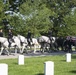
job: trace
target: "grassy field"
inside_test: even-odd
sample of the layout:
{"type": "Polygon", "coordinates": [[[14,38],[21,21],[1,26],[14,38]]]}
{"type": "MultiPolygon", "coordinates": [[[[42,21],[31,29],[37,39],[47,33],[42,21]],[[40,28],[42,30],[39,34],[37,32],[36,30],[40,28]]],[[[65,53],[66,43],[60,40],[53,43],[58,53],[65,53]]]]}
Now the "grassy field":
{"type": "Polygon", "coordinates": [[[17,60],[18,59],[9,59],[5,60],[7,59],[3,60],[0,60],[0,63],[4,63],[8,64],[9,70],[9,75],[44,75],[44,62],[49,61],[53,61],[55,65],[54,64],[55,67],[54,68],[55,72],[54,75],[76,75],[76,54],[72,54],[72,62],[68,63],[67,64],[65,55],[58,55],[52,56],[38,57],[25,58],[25,65],[21,66],[22,65],[18,65],[17,60]]]}

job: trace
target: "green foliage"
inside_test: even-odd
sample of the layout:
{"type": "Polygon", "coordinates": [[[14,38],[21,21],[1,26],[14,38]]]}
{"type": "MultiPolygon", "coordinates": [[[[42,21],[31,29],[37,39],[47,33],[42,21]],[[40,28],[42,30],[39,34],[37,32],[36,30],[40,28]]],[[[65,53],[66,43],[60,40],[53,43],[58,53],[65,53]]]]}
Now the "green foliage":
{"type": "Polygon", "coordinates": [[[76,28],[75,30],[76,26],[76,14],[72,15],[71,13],[69,17],[69,15],[65,16],[64,20],[66,24],[67,25],[65,25],[68,31],[68,33],[67,31],[68,35],[76,35],[76,28]]]}
{"type": "MultiPolygon", "coordinates": [[[[7,18],[9,20],[11,28],[12,26],[13,28],[14,35],[21,34],[25,36],[26,36],[26,35],[28,31],[28,30],[32,30],[31,31],[35,37],[37,37],[48,32],[48,30],[52,28],[53,30],[53,35],[56,36],[63,36],[72,35],[76,35],[76,29],[75,31],[76,24],[75,26],[76,22],[76,10],[75,12],[76,8],[73,12],[72,10],[76,5],[76,0],[34,0],[33,2],[30,0],[23,0],[23,2],[20,2],[19,10],[20,10],[18,14],[16,11],[16,15],[10,16],[10,13],[9,15],[5,15],[5,11],[9,10],[9,6],[11,2],[11,5],[13,0],[9,0],[11,1],[6,3],[8,4],[3,4],[2,0],[0,2],[1,7],[0,5],[0,28],[3,28],[5,30],[4,26],[2,22],[2,19],[7,18]],[[71,14],[72,13],[74,14],[71,14]]],[[[6,31],[5,33],[7,33],[6,31]]]]}
{"type": "Polygon", "coordinates": [[[47,7],[46,9],[45,5],[43,5],[42,8],[41,8],[36,11],[36,15],[35,13],[31,19],[27,19],[26,23],[28,28],[30,29],[32,27],[31,31],[32,29],[32,34],[33,32],[35,36],[38,32],[38,34],[41,33],[46,33],[48,30],[50,26],[50,29],[53,25],[50,21],[49,19],[50,13],[53,14],[52,11],[50,11],[47,7]]]}

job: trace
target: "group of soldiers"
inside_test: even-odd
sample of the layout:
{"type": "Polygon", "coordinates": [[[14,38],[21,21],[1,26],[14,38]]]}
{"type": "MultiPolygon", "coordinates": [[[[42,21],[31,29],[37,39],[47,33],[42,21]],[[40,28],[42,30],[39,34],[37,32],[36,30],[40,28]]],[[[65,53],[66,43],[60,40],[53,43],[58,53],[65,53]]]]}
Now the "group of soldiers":
{"type": "MultiPolygon", "coordinates": [[[[8,32],[7,36],[9,44],[9,48],[11,46],[11,42],[9,41],[13,41],[14,42],[13,38],[12,40],[13,34],[12,29],[9,29],[8,32]]],[[[30,44],[30,40],[32,43],[32,37],[31,39],[32,34],[31,31],[28,31],[27,38],[28,43],[30,44]]],[[[0,29],[0,37],[4,37],[3,30],[4,29],[0,29]]],[[[1,43],[0,42],[0,44],[1,44],[1,43]]]]}
{"type": "MultiPolygon", "coordinates": [[[[11,46],[11,42],[9,41],[13,41],[13,42],[15,41],[11,38],[13,37],[12,29],[9,29],[8,32],[7,37],[9,44],[9,48],[11,46]]],[[[29,30],[27,34],[27,41],[29,45],[30,45],[30,44],[32,41],[32,34],[30,30],[29,30]]],[[[3,30],[4,29],[0,29],[0,37],[4,37],[3,30]]],[[[50,29],[48,32],[48,37],[50,38],[52,35],[52,31],[50,29]]]]}
{"type": "MultiPolygon", "coordinates": [[[[12,30],[10,29],[9,28],[8,35],[8,39],[11,39],[13,36],[12,30]]],[[[3,31],[4,30],[0,29],[0,37],[4,37],[3,31]]]]}
{"type": "MultiPolygon", "coordinates": [[[[11,39],[12,41],[13,34],[11,29],[10,28],[8,32],[8,36],[9,48],[11,44],[10,41],[11,39]]],[[[4,29],[0,29],[0,37],[4,37],[3,30],[4,29]]],[[[0,44],[1,44],[1,43],[0,42],[0,44]]]]}

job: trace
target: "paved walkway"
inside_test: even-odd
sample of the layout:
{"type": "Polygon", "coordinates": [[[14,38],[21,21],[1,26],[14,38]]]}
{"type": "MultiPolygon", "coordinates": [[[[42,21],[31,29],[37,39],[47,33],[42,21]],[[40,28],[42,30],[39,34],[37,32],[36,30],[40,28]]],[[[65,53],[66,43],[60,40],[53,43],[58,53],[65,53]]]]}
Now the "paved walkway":
{"type": "MultiPolygon", "coordinates": [[[[67,53],[65,52],[61,52],[63,51],[59,52],[55,52],[49,53],[46,52],[42,54],[43,53],[38,52],[34,53],[30,53],[26,54],[27,53],[22,54],[26,57],[24,58],[34,57],[45,56],[58,55],[65,55],[67,53]]],[[[12,53],[12,54],[8,56],[9,55],[2,55],[1,54],[0,59],[8,59],[19,58],[17,57],[21,54],[16,54],[12,53]]],[[[74,55],[76,52],[73,52],[74,55]]]]}

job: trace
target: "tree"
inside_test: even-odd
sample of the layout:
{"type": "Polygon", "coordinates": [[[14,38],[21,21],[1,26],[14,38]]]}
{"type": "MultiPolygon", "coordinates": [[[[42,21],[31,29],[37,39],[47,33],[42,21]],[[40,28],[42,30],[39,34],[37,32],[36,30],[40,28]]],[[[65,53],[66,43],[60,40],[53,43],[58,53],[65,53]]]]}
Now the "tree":
{"type": "Polygon", "coordinates": [[[44,6],[43,4],[39,10],[38,8],[36,14],[32,15],[33,17],[30,19],[28,19],[27,24],[27,25],[29,28],[29,30],[32,26],[32,32],[35,33],[33,34],[37,36],[39,33],[39,35],[42,34],[47,33],[50,27],[50,29],[51,29],[53,25],[49,18],[50,14],[53,15],[54,13],[50,10],[47,8],[46,7],[45,3],[44,6]],[[37,33],[38,33],[38,34],[37,35],[37,33]]]}
{"type": "MultiPolygon", "coordinates": [[[[55,36],[56,35],[56,36],[65,36],[69,34],[69,31],[67,31],[67,28],[72,28],[73,29],[72,25],[69,26],[69,25],[67,25],[67,21],[69,21],[69,19],[71,20],[72,23],[74,21],[74,19],[71,19],[72,18],[66,19],[64,20],[65,17],[67,16],[71,17],[70,13],[71,13],[71,9],[74,8],[76,6],[76,1],[75,0],[71,1],[71,0],[62,0],[61,2],[60,0],[48,0],[47,5],[49,9],[52,10],[55,13],[57,14],[53,16],[50,16],[50,18],[53,21],[53,31],[55,36]],[[67,28],[66,27],[65,25],[67,25],[67,28]],[[67,33],[64,32],[67,31],[67,33]]],[[[70,23],[71,24],[71,23],[70,23]]],[[[72,33],[71,33],[72,34],[72,33]]]]}
{"type": "Polygon", "coordinates": [[[4,4],[2,1],[2,0],[0,2],[1,7],[0,8],[0,14],[1,12],[0,17],[1,17],[0,20],[0,25],[1,23],[0,29],[1,27],[4,28],[4,26],[2,22],[3,19],[6,18],[10,21],[9,22],[10,27],[13,27],[14,32],[15,36],[17,34],[21,34],[25,36],[26,36],[26,35],[29,29],[30,30],[31,30],[35,37],[37,37],[41,35],[42,34],[43,34],[47,33],[49,29],[52,29],[54,37],[55,36],[59,36],[74,35],[76,34],[75,27],[76,22],[74,21],[76,21],[75,17],[76,17],[75,13],[72,14],[72,12],[76,12],[76,11],[71,11],[75,8],[76,4],[76,0],[19,0],[18,4],[16,1],[17,0],[10,0],[8,1],[4,4]],[[13,12],[11,16],[9,13],[6,16],[5,12],[9,10],[11,10],[13,12]]]}

